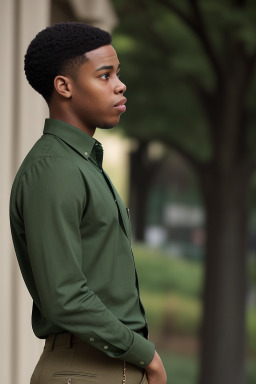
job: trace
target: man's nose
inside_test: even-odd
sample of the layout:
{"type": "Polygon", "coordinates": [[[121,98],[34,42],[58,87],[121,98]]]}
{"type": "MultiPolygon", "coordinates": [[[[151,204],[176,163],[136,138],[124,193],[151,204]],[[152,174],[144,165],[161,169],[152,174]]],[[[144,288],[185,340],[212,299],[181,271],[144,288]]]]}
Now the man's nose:
{"type": "Polygon", "coordinates": [[[118,79],[118,83],[115,88],[115,93],[119,93],[123,94],[126,90],[127,89],[126,85],[119,80],[118,79]]]}

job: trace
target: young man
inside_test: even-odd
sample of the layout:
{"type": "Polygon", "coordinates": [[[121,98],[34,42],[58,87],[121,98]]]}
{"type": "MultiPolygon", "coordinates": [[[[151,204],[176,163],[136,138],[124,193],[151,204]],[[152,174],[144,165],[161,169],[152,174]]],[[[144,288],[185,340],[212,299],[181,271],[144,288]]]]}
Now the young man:
{"type": "Polygon", "coordinates": [[[127,87],[119,80],[120,66],[117,55],[111,44],[111,36],[106,31],[81,23],[61,23],[41,31],[29,45],[25,58],[25,72],[30,85],[44,97],[49,107],[50,118],[46,120],[43,134],[25,158],[14,180],[10,203],[10,217],[13,240],[20,268],[27,287],[33,299],[32,326],[37,337],[46,339],[45,348],[31,378],[31,384],[71,383],[132,384],[146,383],[153,384],[166,384],[166,374],[160,358],[156,352],[154,346],[147,338],[148,333],[144,310],[139,297],[139,289],[130,240],[130,227],[128,214],[116,190],[102,167],[103,150],[101,145],[93,136],[97,127],[108,129],[117,125],[121,114],[126,110],[124,93],[127,87]]]}

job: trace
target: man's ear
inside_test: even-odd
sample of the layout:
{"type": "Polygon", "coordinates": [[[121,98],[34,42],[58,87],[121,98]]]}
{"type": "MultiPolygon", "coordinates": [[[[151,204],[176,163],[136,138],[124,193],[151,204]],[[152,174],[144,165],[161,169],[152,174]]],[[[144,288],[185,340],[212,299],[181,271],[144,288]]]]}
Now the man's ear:
{"type": "Polygon", "coordinates": [[[64,76],[59,75],[55,77],[54,82],[54,87],[57,93],[67,99],[71,98],[72,94],[72,88],[71,83],[69,78],[64,76]]]}

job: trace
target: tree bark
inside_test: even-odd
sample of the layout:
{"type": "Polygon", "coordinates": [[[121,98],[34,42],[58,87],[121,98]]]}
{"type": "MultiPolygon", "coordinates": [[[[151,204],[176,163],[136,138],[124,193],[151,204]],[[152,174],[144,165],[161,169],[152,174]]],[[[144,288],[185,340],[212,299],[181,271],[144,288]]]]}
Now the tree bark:
{"type": "Polygon", "coordinates": [[[244,367],[245,355],[245,310],[246,288],[246,264],[248,205],[248,195],[250,179],[250,171],[241,168],[239,172],[237,171],[225,176],[221,171],[204,172],[201,179],[206,208],[208,238],[206,248],[204,296],[204,307],[202,327],[201,369],[200,384],[246,384],[244,367]]]}
{"type": "Polygon", "coordinates": [[[146,207],[148,198],[149,186],[151,182],[151,176],[149,170],[149,161],[147,152],[148,150],[148,142],[140,141],[138,144],[138,148],[130,154],[130,208],[133,233],[135,240],[139,241],[143,241],[145,236],[146,214],[146,207]]]}

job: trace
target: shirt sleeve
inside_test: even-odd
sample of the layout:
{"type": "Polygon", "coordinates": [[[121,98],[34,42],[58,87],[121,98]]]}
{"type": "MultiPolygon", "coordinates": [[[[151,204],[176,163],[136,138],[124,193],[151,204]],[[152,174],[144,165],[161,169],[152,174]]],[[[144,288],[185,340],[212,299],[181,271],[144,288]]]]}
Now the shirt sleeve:
{"type": "Polygon", "coordinates": [[[129,329],[126,325],[119,321],[88,286],[86,277],[82,269],[83,257],[82,252],[80,226],[81,218],[86,212],[87,196],[84,182],[78,168],[66,159],[58,157],[51,157],[41,159],[28,168],[21,178],[19,186],[19,204],[25,227],[25,234],[29,257],[44,316],[48,321],[66,331],[74,334],[111,357],[121,359],[141,367],[146,367],[153,358],[155,350],[154,345],[145,338],[129,329]]]}

